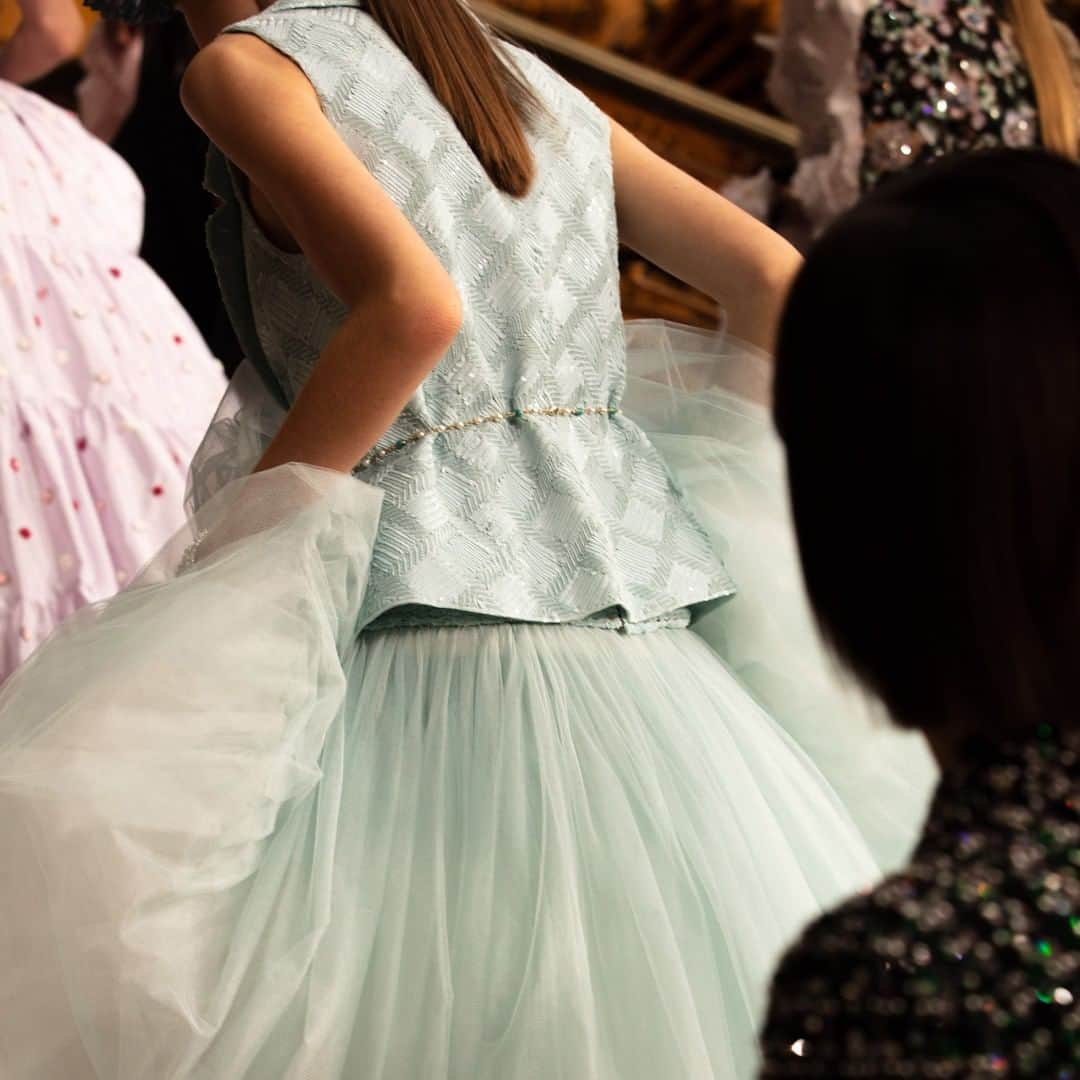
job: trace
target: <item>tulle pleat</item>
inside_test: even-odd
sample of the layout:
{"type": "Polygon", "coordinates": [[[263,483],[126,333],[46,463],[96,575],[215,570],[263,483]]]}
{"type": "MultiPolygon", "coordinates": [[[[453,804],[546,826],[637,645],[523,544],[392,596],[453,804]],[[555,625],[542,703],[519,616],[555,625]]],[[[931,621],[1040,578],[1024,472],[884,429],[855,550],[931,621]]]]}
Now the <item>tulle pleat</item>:
{"type": "Polygon", "coordinates": [[[813,758],[857,821],[883,870],[897,870],[906,860],[919,833],[937,777],[935,762],[922,736],[892,728],[882,707],[843,673],[823,645],[806,598],[787,494],[785,453],[771,421],[771,361],[762,354],[723,335],[644,320],[628,327],[630,376],[625,411],[647,431],[736,580],[738,595],[700,616],[692,627],[729,665],[765,708],[813,758]]]}
{"type": "MultiPolygon", "coordinates": [[[[320,841],[335,854],[327,887],[342,903],[330,907],[325,949],[303,997],[290,1005],[288,1028],[308,1031],[306,1064],[315,1075],[393,1077],[734,1077],[752,1074],[754,1022],[777,951],[813,912],[872,877],[873,866],[843,809],[805,757],[747,696],[704,644],[686,630],[632,638],[581,628],[507,627],[384,632],[362,639],[350,669],[341,742],[333,741],[335,783],[327,769],[318,795],[296,809],[317,864],[320,841]]],[[[272,1044],[252,1063],[250,1076],[279,1075],[272,1044]]]]}

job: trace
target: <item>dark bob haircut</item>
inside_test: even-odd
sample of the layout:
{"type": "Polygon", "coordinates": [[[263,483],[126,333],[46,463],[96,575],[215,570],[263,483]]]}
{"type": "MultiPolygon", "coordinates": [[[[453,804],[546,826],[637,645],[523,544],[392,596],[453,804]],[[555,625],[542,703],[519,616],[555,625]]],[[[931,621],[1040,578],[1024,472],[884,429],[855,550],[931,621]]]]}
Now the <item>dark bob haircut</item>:
{"type": "Polygon", "coordinates": [[[1073,727],[1080,693],[1080,167],[1038,151],[993,151],[940,162],[890,182],[833,226],[815,247],[793,289],[782,323],[775,389],[776,420],[788,452],[793,507],[809,595],[821,626],[839,657],[888,704],[899,724],[952,734],[1010,734],[1044,721],[1073,727]]]}

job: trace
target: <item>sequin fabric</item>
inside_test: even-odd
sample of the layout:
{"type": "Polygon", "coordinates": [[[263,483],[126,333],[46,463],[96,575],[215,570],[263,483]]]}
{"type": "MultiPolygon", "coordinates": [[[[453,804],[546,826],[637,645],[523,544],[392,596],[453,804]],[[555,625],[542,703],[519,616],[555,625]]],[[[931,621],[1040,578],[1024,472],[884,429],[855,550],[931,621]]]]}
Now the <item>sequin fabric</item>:
{"type": "MultiPolygon", "coordinates": [[[[546,107],[530,131],[538,178],[528,196],[516,200],[496,188],[429,87],[360,4],[330,0],[281,0],[267,11],[232,28],[257,35],[297,63],[318,91],[325,114],[453,277],[462,299],[465,320],[458,339],[363,465],[362,480],[381,488],[385,497],[361,619],[364,626],[397,607],[435,608],[537,622],[570,622],[615,609],[632,624],[730,594],[734,585],[648,439],[619,409],[626,378],[609,121],[595,106],[536,58],[517,49],[510,53],[546,107]]],[[[247,354],[287,405],[303,384],[346,311],[302,256],[283,253],[261,232],[223,161],[211,159],[210,180],[227,204],[209,234],[223,290],[247,354]]]]}
{"type": "Polygon", "coordinates": [[[1028,147],[1039,144],[1040,136],[1033,84],[1010,27],[1000,19],[994,6],[984,0],[882,0],[872,5],[864,21],[859,60],[859,88],[863,106],[865,147],[861,172],[862,190],[872,189],[889,173],[951,153],[1003,146],[1028,147]]]}
{"type": "Polygon", "coordinates": [[[909,869],[816,923],[784,960],[774,982],[771,1010],[763,1040],[766,1062],[762,1078],[953,1078],[1032,1077],[1042,1080],[1073,1080],[1080,1075],[1080,770],[1080,736],[1059,736],[1047,725],[1030,742],[999,748],[973,744],[965,756],[965,765],[946,774],[931,809],[924,835],[909,869]]]}

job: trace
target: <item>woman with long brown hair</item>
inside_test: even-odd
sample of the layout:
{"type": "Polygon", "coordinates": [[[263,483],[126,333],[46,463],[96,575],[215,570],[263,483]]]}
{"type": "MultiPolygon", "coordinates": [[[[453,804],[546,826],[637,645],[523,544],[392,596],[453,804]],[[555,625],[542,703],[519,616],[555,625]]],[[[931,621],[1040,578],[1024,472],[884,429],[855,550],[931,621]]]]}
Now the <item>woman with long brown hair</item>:
{"type": "MultiPolygon", "coordinates": [[[[799,653],[799,594],[775,589],[783,522],[746,473],[743,441],[764,436],[763,359],[748,347],[740,359],[716,337],[650,326],[625,330],[619,306],[618,239],[725,303],[733,332],[765,349],[798,258],[787,244],[644,148],[535,57],[499,43],[458,0],[283,0],[258,13],[241,0],[183,0],[182,9],[202,47],[184,81],[185,104],[216,145],[208,179],[224,203],[209,233],[223,293],[249,360],[192,470],[193,530],[116,601],[68,624],[0,698],[0,1032],[4,1065],[22,1080],[353,1080],[744,1079],[755,1069],[754,1027],[768,975],[784,943],[824,904],[873,878],[878,862],[836,791],[762,703],[831,699],[826,671],[799,653]],[[727,663],[726,634],[738,637],[739,670],[784,669],[755,696],[727,663]],[[714,381],[723,364],[743,376],[741,397],[714,381]],[[771,619],[769,646],[753,636],[771,619]]],[[[922,745],[912,741],[889,763],[903,782],[881,828],[900,846],[919,820],[922,745]]],[[[852,776],[868,757],[832,718],[852,776]]]]}

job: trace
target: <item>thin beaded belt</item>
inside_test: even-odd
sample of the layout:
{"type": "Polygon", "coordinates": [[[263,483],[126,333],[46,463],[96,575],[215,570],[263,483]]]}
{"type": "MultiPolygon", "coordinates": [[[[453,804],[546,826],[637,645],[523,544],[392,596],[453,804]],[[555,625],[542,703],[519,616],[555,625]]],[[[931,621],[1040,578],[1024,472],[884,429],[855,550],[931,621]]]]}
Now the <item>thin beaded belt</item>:
{"type": "Polygon", "coordinates": [[[435,426],[417,431],[393,443],[373,450],[361,460],[356,471],[367,469],[373,464],[426,438],[500,422],[517,422],[534,417],[566,417],[599,416],[613,417],[619,413],[618,407],[598,406],[559,406],[555,407],[523,407],[461,421],[435,426]]]}

